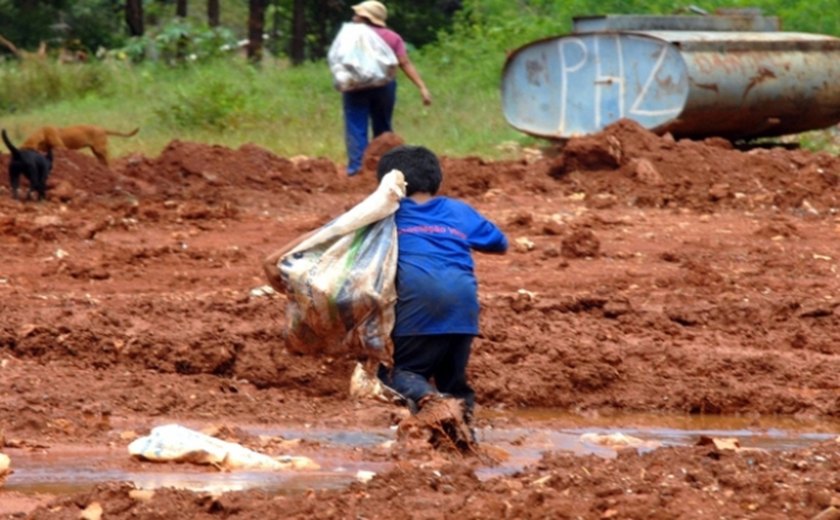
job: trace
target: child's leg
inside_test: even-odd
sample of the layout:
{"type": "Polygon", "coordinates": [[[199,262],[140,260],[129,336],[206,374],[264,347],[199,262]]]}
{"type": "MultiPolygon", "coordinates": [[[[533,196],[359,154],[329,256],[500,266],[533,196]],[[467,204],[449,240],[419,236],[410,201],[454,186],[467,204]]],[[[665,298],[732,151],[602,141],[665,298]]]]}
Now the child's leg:
{"type": "Polygon", "coordinates": [[[429,381],[438,361],[440,349],[439,343],[434,339],[440,336],[405,336],[403,337],[394,337],[394,366],[389,382],[389,386],[406,398],[411,400],[415,404],[427,395],[436,393],[435,388],[429,381]]]}
{"type": "Polygon", "coordinates": [[[449,334],[442,336],[437,336],[441,342],[446,345],[446,349],[438,363],[434,375],[435,381],[439,391],[464,400],[466,407],[466,415],[467,419],[471,418],[475,402],[475,393],[467,381],[466,371],[471,351],[472,335],[456,334],[449,334]]]}

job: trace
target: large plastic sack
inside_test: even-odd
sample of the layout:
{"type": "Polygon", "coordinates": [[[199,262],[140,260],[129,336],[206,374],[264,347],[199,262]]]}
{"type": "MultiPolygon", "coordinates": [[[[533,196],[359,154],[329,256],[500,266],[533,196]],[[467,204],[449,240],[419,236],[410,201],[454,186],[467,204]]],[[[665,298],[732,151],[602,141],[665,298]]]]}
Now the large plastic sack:
{"type": "Polygon", "coordinates": [[[392,354],[390,336],[395,320],[397,250],[397,231],[393,216],[405,194],[405,181],[402,173],[395,170],[385,175],[376,191],[350,210],[319,229],[280,259],[277,266],[286,291],[287,301],[286,318],[287,324],[286,341],[290,351],[300,353],[318,353],[355,350],[364,353],[368,358],[390,365],[392,354]]]}
{"type": "Polygon", "coordinates": [[[160,462],[169,461],[211,465],[227,470],[245,469],[287,470],[292,469],[319,469],[318,464],[306,457],[294,456],[272,457],[249,449],[238,444],[222,440],[176,424],[171,424],[153,428],[148,436],[138,438],[128,445],[129,455],[146,460],[160,462]]]}
{"type": "Polygon", "coordinates": [[[388,45],[372,28],[362,23],[347,22],[343,24],[329,50],[327,58],[336,88],[341,91],[349,91],[380,86],[388,83],[395,77],[398,61],[394,52],[388,45]]]}

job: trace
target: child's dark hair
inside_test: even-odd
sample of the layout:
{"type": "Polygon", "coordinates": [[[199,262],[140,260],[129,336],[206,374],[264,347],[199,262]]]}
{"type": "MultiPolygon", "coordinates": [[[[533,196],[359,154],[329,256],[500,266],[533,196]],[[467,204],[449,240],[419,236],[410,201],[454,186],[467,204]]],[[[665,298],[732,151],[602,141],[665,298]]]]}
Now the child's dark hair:
{"type": "Polygon", "coordinates": [[[406,182],[406,195],[411,195],[418,192],[436,194],[442,181],[442,171],[437,156],[427,148],[420,146],[403,145],[392,149],[383,155],[379,161],[377,168],[377,175],[379,182],[389,172],[394,169],[401,171],[404,175],[406,182]]]}

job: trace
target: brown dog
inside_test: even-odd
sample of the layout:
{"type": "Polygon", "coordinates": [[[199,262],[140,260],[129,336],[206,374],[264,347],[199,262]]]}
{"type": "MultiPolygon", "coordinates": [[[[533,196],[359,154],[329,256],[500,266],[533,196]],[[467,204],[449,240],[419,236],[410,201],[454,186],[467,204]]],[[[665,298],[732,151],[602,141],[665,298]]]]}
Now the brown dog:
{"type": "Polygon", "coordinates": [[[44,126],[28,137],[21,147],[23,149],[32,149],[44,152],[56,148],[79,149],[89,147],[93,153],[101,163],[107,166],[108,162],[108,136],[131,137],[139,131],[139,127],[128,133],[122,133],[105,129],[94,125],[73,125],[75,126],[62,127],[44,126]]]}

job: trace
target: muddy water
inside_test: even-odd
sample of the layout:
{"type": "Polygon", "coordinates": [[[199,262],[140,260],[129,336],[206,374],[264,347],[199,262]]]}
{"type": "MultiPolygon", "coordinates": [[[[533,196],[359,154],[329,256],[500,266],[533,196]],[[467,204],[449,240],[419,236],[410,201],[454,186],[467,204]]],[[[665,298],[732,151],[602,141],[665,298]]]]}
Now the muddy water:
{"type": "MultiPolygon", "coordinates": [[[[277,493],[296,493],[311,489],[340,488],[356,480],[358,472],[380,472],[390,467],[387,462],[351,459],[351,454],[359,449],[375,447],[394,439],[394,429],[356,431],[254,427],[244,429],[256,435],[280,436],[286,439],[300,438],[319,442],[319,453],[310,456],[322,466],[318,471],[272,472],[262,471],[240,471],[224,473],[186,464],[144,465],[142,469],[127,464],[128,456],[124,448],[55,447],[42,453],[8,449],[15,471],[6,482],[5,490],[23,493],[61,494],[79,492],[105,481],[130,481],[140,488],[149,489],[171,487],[210,492],[232,491],[258,488],[277,493]]],[[[499,417],[508,419],[511,425],[485,428],[478,431],[480,441],[506,451],[510,457],[498,466],[477,470],[478,477],[484,479],[515,472],[537,461],[545,451],[560,451],[583,455],[614,457],[617,451],[592,441],[585,434],[623,434],[643,441],[636,449],[646,451],[662,446],[694,445],[700,436],[737,438],[741,446],[773,450],[788,450],[835,438],[840,430],[840,421],[799,421],[791,419],[678,416],[651,416],[631,415],[604,417],[579,417],[542,409],[500,414],[493,423],[499,423],[499,417]]]]}

